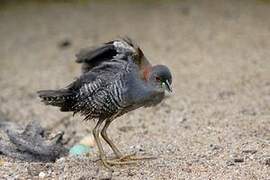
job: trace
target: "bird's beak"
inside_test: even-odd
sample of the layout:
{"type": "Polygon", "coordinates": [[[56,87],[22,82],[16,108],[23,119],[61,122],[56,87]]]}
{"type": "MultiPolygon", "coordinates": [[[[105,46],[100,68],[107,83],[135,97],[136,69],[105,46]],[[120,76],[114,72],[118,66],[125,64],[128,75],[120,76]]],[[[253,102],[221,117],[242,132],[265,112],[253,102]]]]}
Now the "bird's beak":
{"type": "Polygon", "coordinates": [[[167,80],[165,82],[164,81],[165,87],[168,92],[172,92],[172,88],[168,80],[167,80]]]}

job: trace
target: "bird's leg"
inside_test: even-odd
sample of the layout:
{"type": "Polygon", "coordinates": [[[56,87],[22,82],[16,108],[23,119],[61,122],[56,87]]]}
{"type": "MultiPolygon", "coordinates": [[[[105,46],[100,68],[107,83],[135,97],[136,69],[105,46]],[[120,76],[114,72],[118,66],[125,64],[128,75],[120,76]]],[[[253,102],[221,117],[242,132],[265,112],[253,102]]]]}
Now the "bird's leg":
{"type": "Polygon", "coordinates": [[[108,136],[107,133],[107,129],[112,121],[112,119],[111,121],[110,119],[106,121],[104,126],[101,132],[101,134],[103,138],[108,144],[110,146],[114,153],[117,157],[117,158],[121,158],[123,156],[121,152],[120,152],[116,146],[108,136]]]}
{"type": "Polygon", "coordinates": [[[131,162],[120,162],[111,160],[107,160],[107,159],[100,140],[100,127],[103,121],[101,120],[99,120],[97,124],[93,130],[93,135],[100,153],[100,158],[104,166],[109,169],[112,170],[111,166],[109,165],[118,165],[131,164],[131,162]]]}
{"type": "Polygon", "coordinates": [[[101,125],[103,121],[101,120],[99,120],[97,124],[93,130],[93,135],[95,140],[100,154],[100,158],[105,167],[108,167],[106,168],[111,169],[110,165],[107,163],[105,153],[101,144],[100,138],[99,133],[100,135],[100,125],[101,125]]]}
{"type": "Polygon", "coordinates": [[[108,136],[107,133],[107,129],[111,123],[112,121],[112,119],[108,119],[105,123],[105,124],[101,132],[101,134],[104,140],[106,141],[113,151],[117,158],[117,159],[108,162],[111,164],[131,164],[135,163],[135,160],[142,160],[151,159],[155,159],[155,157],[149,156],[147,156],[137,157],[135,153],[128,155],[122,155],[122,154],[115,145],[112,141],[108,136]]]}
{"type": "Polygon", "coordinates": [[[107,129],[112,121],[111,119],[110,119],[106,121],[104,126],[101,132],[101,134],[104,139],[108,144],[111,148],[117,157],[119,159],[115,160],[109,160],[105,161],[109,164],[114,165],[119,165],[132,164],[136,162],[121,162],[120,160],[123,156],[122,154],[115,145],[112,141],[108,136],[107,133],[107,129]]]}

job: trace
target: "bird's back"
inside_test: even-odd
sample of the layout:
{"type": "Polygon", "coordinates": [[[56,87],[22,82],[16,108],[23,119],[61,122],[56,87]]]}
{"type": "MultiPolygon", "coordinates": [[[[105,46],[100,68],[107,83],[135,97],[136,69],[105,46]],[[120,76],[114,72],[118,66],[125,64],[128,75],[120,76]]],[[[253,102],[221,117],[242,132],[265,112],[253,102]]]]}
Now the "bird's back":
{"type": "Polygon", "coordinates": [[[129,106],[128,97],[128,80],[131,76],[131,74],[135,72],[133,68],[132,62],[128,62],[119,60],[101,65],[105,67],[101,67],[94,69],[90,72],[84,75],[80,79],[81,83],[79,88],[77,88],[76,93],[76,102],[72,109],[75,113],[79,112],[84,115],[88,119],[100,118],[103,119],[108,118],[118,113],[124,109],[129,106]],[[95,79],[89,82],[88,79],[95,79]]]}

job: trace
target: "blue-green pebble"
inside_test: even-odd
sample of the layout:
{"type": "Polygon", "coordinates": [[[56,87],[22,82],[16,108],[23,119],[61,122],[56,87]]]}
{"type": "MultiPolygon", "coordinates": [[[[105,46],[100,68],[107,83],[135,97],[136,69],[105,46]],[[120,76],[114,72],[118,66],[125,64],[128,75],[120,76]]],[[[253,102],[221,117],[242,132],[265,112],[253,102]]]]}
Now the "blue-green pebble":
{"type": "Polygon", "coordinates": [[[69,155],[83,155],[89,153],[91,150],[92,149],[88,146],[80,144],[76,144],[78,145],[74,145],[69,151],[69,155]]]}

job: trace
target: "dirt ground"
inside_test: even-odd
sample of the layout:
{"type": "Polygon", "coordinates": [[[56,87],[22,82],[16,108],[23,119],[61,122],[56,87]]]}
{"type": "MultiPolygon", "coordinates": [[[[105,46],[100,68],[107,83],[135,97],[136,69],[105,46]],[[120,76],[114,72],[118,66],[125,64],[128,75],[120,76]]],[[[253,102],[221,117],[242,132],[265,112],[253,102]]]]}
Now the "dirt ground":
{"type": "MultiPolygon", "coordinates": [[[[57,108],[44,106],[36,96],[36,91],[42,89],[55,89],[65,86],[80,74],[80,66],[74,62],[74,55],[82,48],[108,41],[118,36],[127,35],[136,40],[153,64],[166,64],[173,71],[173,94],[158,106],[154,108],[136,110],[116,120],[109,129],[109,134],[124,153],[150,154],[159,157],[154,160],[137,162],[138,164],[119,167],[115,165],[113,174],[106,170],[97,160],[97,151],[95,147],[89,157],[64,157],[53,163],[29,163],[13,159],[0,155],[0,179],[39,179],[44,172],[45,179],[188,179],[270,179],[270,19],[270,4],[264,1],[251,1],[247,0],[237,1],[196,1],[153,2],[135,3],[131,1],[114,3],[103,1],[99,3],[83,1],[79,3],[30,3],[0,6],[0,111],[12,121],[24,124],[33,119],[40,120],[44,126],[55,132],[61,130],[65,131],[65,138],[72,138],[69,145],[74,144],[90,133],[94,123],[81,121],[80,115],[73,117],[71,113],[61,113],[57,108]],[[70,41],[70,46],[63,46],[63,41],[70,41]]],[[[112,152],[106,146],[106,152],[112,157],[112,152]]]]}

